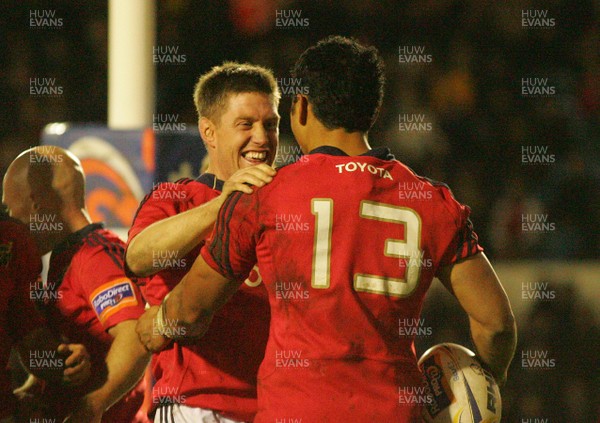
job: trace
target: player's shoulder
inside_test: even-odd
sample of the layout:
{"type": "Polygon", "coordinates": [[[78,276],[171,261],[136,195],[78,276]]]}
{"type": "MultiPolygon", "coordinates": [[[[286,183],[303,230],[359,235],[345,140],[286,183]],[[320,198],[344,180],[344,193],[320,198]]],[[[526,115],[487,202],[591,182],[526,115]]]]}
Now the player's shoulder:
{"type": "Polygon", "coordinates": [[[289,178],[297,179],[300,174],[310,173],[313,168],[315,163],[314,158],[309,155],[301,155],[296,161],[285,164],[276,168],[277,173],[276,173],[275,177],[271,183],[266,185],[265,187],[269,187],[275,183],[277,184],[286,183],[289,178]]]}
{"type": "Polygon", "coordinates": [[[88,231],[85,235],[81,237],[81,245],[77,253],[77,259],[82,266],[96,268],[104,263],[113,263],[119,267],[123,267],[125,244],[116,233],[106,229],[99,225],[95,225],[93,229],[88,231]]]}
{"type": "Polygon", "coordinates": [[[124,242],[116,233],[101,226],[98,226],[92,230],[87,233],[82,239],[84,245],[89,248],[93,249],[102,248],[109,246],[123,247],[125,244],[124,242]]]}
{"type": "Polygon", "coordinates": [[[395,169],[400,176],[398,179],[402,182],[415,182],[415,188],[429,189],[437,192],[444,198],[454,198],[450,187],[444,182],[419,174],[407,165],[397,160],[393,160],[397,163],[395,169]]]}
{"type": "Polygon", "coordinates": [[[163,182],[155,183],[152,189],[145,197],[142,201],[142,205],[149,200],[162,201],[176,201],[189,200],[191,195],[192,195],[210,190],[208,186],[203,183],[193,179],[187,178],[182,178],[172,182],[163,182]]]}
{"type": "Polygon", "coordinates": [[[173,215],[185,210],[191,205],[200,204],[207,201],[215,195],[213,189],[205,184],[196,180],[188,178],[183,178],[173,182],[162,182],[154,184],[152,190],[143,198],[138,207],[134,216],[132,228],[139,224],[141,216],[145,220],[163,219],[166,215],[173,215]]]}
{"type": "Polygon", "coordinates": [[[144,198],[140,204],[140,210],[148,203],[179,203],[193,201],[198,197],[204,197],[212,194],[214,190],[206,184],[198,180],[187,178],[183,178],[172,182],[162,182],[154,184],[153,188],[144,198]]]}
{"type": "Polygon", "coordinates": [[[277,168],[277,175],[274,180],[278,184],[285,184],[291,180],[295,182],[304,181],[308,183],[312,180],[318,180],[322,181],[324,177],[351,177],[364,173],[383,176],[390,180],[389,172],[393,169],[397,168],[403,171],[411,173],[410,169],[394,158],[388,148],[379,147],[361,155],[349,156],[336,147],[322,146],[309,154],[301,156],[294,162],[281,167],[277,168]]]}
{"type": "Polygon", "coordinates": [[[439,181],[426,176],[420,175],[403,163],[398,161],[400,172],[400,176],[398,184],[398,189],[399,195],[403,195],[407,198],[423,198],[430,199],[440,204],[457,220],[467,207],[456,199],[452,190],[449,185],[444,182],[439,181]]]}

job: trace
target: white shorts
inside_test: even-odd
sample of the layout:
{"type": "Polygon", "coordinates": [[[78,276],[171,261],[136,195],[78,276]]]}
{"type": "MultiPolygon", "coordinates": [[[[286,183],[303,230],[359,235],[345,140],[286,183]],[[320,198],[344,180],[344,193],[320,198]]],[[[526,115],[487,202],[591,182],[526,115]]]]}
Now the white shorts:
{"type": "Polygon", "coordinates": [[[158,408],[155,414],[154,423],[244,423],[239,421],[227,418],[214,411],[194,407],[190,407],[180,404],[167,404],[158,408]]]}

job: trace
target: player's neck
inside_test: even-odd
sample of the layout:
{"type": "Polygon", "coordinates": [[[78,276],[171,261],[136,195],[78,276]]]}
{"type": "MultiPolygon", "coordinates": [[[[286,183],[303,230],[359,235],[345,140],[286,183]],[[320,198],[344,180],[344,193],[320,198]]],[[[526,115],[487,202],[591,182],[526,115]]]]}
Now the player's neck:
{"type": "Polygon", "coordinates": [[[84,228],[92,223],[91,219],[86,209],[80,209],[74,208],[71,210],[66,210],[61,213],[57,213],[60,217],[58,221],[61,230],[55,232],[39,238],[38,246],[42,254],[42,255],[55,249],[57,245],[61,244],[69,235],[84,228]]]}
{"type": "Polygon", "coordinates": [[[212,174],[213,175],[219,180],[225,181],[231,177],[231,175],[227,176],[222,170],[214,165],[213,164],[213,160],[211,160],[209,166],[205,169],[204,173],[212,174]]]}
{"type": "Polygon", "coordinates": [[[371,148],[368,141],[367,134],[359,132],[348,133],[343,129],[337,129],[333,130],[325,130],[310,136],[309,140],[314,140],[314,142],[310,143],[309,152],[321,146],[330,146],[335,147],[343,151],[350,156],[355,156],[363,154],[371,150],[371,148]]]}
{"type": "Polygon", "coordinates": [[[91,224],[92,222],[88,212],[85,208],[81,209],[74,208],[72,211],[65,213],[64,218],[68,226],[70,233],[76,232],[91,224]]]}

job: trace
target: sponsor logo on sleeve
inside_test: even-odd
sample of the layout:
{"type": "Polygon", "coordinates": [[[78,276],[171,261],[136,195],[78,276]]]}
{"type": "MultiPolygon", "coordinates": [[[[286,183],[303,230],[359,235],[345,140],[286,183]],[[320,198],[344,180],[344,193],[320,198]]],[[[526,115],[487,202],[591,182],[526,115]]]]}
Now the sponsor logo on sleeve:
{"type": "Polygon", "coordinates": [[[134,306],[138,304],[132,282],[126,278],[113,281],[101,286],[91,294],[90,301],[95,312],[101,322],[104,322],[108,317],[121,310],[127,307],[134,306]]]}

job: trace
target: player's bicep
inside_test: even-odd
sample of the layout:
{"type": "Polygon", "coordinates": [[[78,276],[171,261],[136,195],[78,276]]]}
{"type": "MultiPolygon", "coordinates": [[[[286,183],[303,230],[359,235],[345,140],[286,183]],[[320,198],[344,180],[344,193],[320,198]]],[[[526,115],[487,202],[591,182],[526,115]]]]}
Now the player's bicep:
{"type": "Polygon", "coordinates": [[[469,317],[485,327],[495,331],[501,331],[512,322],[512,312],[507,296],[496,274],[484,253],[478,253],[438,270],[438,277],[444,285],[457,299],[469,317]]]}
{"type": "Polygon", "coordinates": [[[172,202],[161,199],[170,197],[164,193],[164,189],[158,187],[148,194],[140,204],[128,233],[128,237],[125,254],[126,270],[130,276],[136,275],[136,265],[140,255],[146,254],[144,243],[138,243],[138,235],[142,233],[148,233],[151,226],[175,214],[177,210],[172,202]]]}
{"type": "Polygon", "coordinates": [[[173,196],[161,185],[150,192],[141,202],[135,215],[127,237],[132,239],[149,226],[156,222],[164,219],[175,214],[178,210],[175,206],[175,202],[167,200],[173,196]]]}

